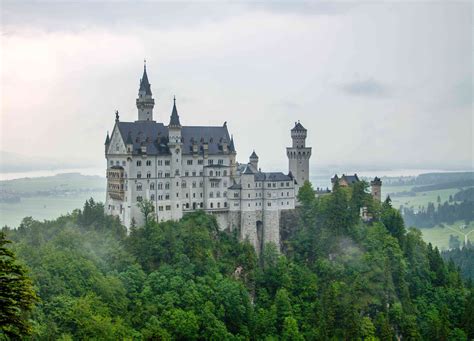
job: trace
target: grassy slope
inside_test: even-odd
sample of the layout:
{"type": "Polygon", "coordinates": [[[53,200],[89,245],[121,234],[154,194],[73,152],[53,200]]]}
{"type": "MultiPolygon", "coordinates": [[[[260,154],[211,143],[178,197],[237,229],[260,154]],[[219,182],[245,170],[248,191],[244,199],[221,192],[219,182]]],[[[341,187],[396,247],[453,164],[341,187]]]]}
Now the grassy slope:
{"type": "MultiPolygon", "coordinates": [[[[442,250],[448,249],[449,245],[449,235],[459,236],[460,241],[463,242],[464,240],[464,236],[446,227],[437,226],[432,228],[426,228],[420,229],[423,235],[423,239],[427,242],[429,242],[437,246],[442,250]]],[[[458,231],[460,226],[464,225],[464,222],[460,221],[450,225],[445,224],[443,225],[448,226],[458,231]]],[[[464,233],[474,230],[474,222],[471,222],[466,228],[460,231],[464,233]]],[[[474,232],[467,237],[474,244],[474,232]]]]}

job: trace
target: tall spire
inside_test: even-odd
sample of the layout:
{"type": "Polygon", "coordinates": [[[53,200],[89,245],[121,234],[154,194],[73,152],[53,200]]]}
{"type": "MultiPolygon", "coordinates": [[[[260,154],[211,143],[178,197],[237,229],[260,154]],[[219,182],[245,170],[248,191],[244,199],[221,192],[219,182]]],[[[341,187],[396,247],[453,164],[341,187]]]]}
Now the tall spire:
{"type": "Polygon", "coordinates": [[[105,144],[106,145],[110,144],[110,140],[109,133],[107,130],[107,134],[105,144]]]}
{"type": "Polygon", "coordinates": [[[152,95],[151,88],[148,78],[146,70],[146,59],[144,62],[144,68],[143,75],[140,81],[140,85],[139,92],[140,92],[144,91],[146,95],[152,95]]]}
{"type": "Polygon", "coordinates": [[[234,143],[233,135],[231,135],[231,141],[230,139],[229,149],[231,152],[235,152],[235,148],[234,143]]]}
{"type": "Polygon", "coordinates": [[[140,80],[140,85],[138,94],[138,98],[136,99],[136,103],[138,111],[138,121],[153,121],[153,114],[154,100],[152,96],[151,87],[148,79],[146,67],[146,61],[145,59],[144,64],[143,76],[140,80]]]}
{"type": "Polygon", "coordinates": [[[173,102],[174,101],[173,105],[172,114],[171,114],[169,126],[174,127],[181,127],[181,126],[178,113],[176,106],[176,97],[174,96],[173,102]]]}

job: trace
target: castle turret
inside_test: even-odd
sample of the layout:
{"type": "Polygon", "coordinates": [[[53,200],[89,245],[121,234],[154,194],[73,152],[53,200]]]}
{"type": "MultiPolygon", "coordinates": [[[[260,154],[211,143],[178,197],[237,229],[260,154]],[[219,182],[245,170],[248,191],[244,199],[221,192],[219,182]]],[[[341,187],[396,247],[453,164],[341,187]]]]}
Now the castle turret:
{"type": "Polygon", "coordinates": [[[287,156],[289,160],[289,171],[294,178],[296,183],[295,188],[295,195],[297,195],[299,189],[304,183],[304,182],[309,180],[309,160],[311,156],[312,151],[312,147],[306,147],[305,142],[307,135],[307,131],[302,125],[299,121],[295,123],[294,127],[291,131],[292,147],[287,147],[287,156]]]}
{"type": "Polygon", "coordinates": [[[255,152],[256,151],[253,151],[249,158],[249,161],[252,166],[258,171],[258,164],[259,158],[255,152]]]}
{"type": "Polygon", "coordinates": [[[182,217],[182,211],[180,194],[181,178],[182,149],[181,132],[181,126],[176,105],[176,97],[173,100],[173,107],[168,128],[168,138],[169,140],[168,145],[171,156],[170,165],[171,177],[174,179],[171,182],[171,190],[170,197],[171,203],[172,219],[177,220],[182,217]]]}
{"type": "Polygon", "coordinates": [[[372,197],[376,200],[381,201],[381,192],[382,182],[380,178],[376,177],[371,182],[371,191],[372,197]]]}
{"type": "Polygon", "coordinates": [[[148,80],[146,69],[146,63],[144,67],[143,75],[140,81],[138,96],[136,100],[136,104],[138,111],[138,121],[153,121],[153,116],[154,100],[152,97],[151,86],[148,80]]]}
{"type": "Polygon", "coordinates": [[[104,144],[105,146],[105,153],[106,155],[110,144],[110,140],[109,133],[107,130],[107,134],[106,139],[104,144]]]}

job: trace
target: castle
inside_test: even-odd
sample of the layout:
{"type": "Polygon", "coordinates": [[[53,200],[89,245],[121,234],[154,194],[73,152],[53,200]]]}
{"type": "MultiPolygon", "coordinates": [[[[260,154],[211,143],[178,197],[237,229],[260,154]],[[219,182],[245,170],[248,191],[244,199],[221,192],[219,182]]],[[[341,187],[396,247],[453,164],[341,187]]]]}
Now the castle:
{"type": "Polygon", "coordinates": [[[249,162],[240,164],[236,160],[237,155],[233,138],[229,133],[226,122],[219,126],[182,126],[175,99],[174,100],[168,125],[155,121],[153,116],[154,102],[145,64],[136,101],[138,119],[133,122],[122,122],[117,111],[112,135],[107,134],[105,145],[105,157],[107,161],[107,187],[105,209],[108,214],[118,216],[123,224],[129,228],[134,224],[143,224],[144,217],[137,204],[145,199],[153,203],[155,219],[159,221],[180,219],[184,214],[198,210],[202,210],[216,217],[220,230],[238,230],[242,239],[248,239],[259,253],[264,244],[270,242],[280,245],[279,223],[282,212],[295,209],[297,189],[309,178],[309,161],[312,149],[305,144],[307,130],[298,121],[291,130],[292,146],[287,148],[289,172],[262,172],[258,165],[259,159],[255,151],[250,155],[249,162]]]}

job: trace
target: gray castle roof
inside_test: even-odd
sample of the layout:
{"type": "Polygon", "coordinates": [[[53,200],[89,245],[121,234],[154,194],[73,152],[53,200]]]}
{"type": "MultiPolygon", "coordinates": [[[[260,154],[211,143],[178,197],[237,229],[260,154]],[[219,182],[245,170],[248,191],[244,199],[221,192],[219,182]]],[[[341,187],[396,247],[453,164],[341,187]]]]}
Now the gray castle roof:
{"type": "MultiPolygon", "coordinates": [[[[146,151],[148,155],[165,155],[169,154],[168,141],[168,127],[160,123],[152,121],[138,121],[134,122],[117,122],[117,126],[124,141],[131,141],[133,144],[133,154],[140,154],[142,143],[147,147],[146,151]]],[[[193,144],[196,144],[198,148],[198,153],[202,154],[204,151],[204,144],[208,143],[208,154],[213,155],[223,154],[223,144],[230,142],[230,137],[226,126],[184,126],[181,128],[182,142],[182,150],[183,154],[193,154],[193,144]]]]}
{"type": "Polygon", "coordinates": [[[255,152],[254,150],[250,156],[250,159],[258,159],[258,157],[256,153],[255,152]]]}
{"type": "Polygon", "coordinates": [[[149,82],[146,70],[146,66],[145,64],[143,75],[140,81],[140,84],[139,91],[145,91],[146,95],[152,95],[151,88],[151,86],[149,82]]]}
{"type": "Polygon", "coordinates": [[[256,174],[255,175],[255,180],[258,181],[291,181],[292,179],[290,176],[285,174],[281,172],[260,172],[256,174]]]}
{"type": "Polygon", "coordinates": [[[348,184],[352,184],[360,181],[357,175],[358,174],[350,175],[346,175],[344,174],[340,177],[342,178],[338,178],[337,173],[331,180],[332,183],[336,183],[334,182],[340,180],[338,179],[344,179],[348,184]]]}
{"type": "Polygon", "coordinates": [[[299,121],[297,122],[295,122],[295,126],[292,130],[292,131],[296,131],[298,130],[303,131],[307,131],[302,125],[299,121]]]}

